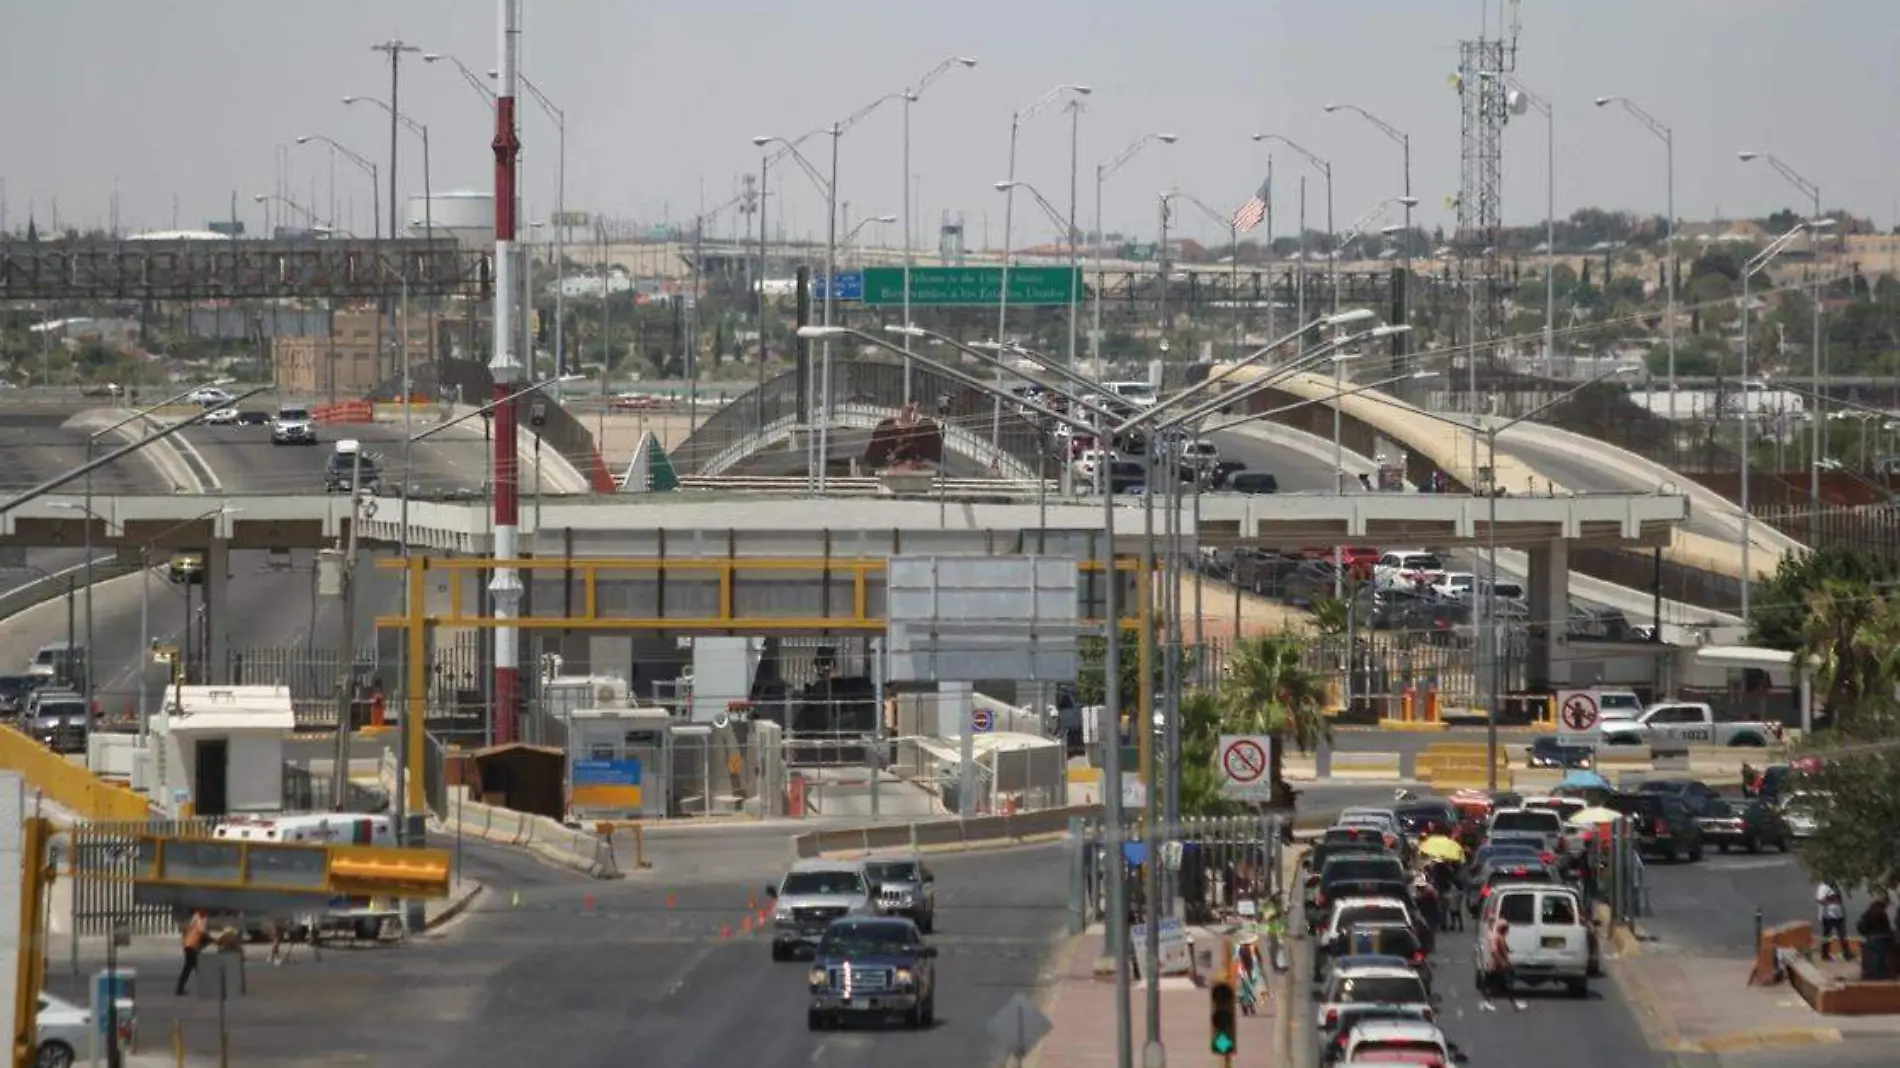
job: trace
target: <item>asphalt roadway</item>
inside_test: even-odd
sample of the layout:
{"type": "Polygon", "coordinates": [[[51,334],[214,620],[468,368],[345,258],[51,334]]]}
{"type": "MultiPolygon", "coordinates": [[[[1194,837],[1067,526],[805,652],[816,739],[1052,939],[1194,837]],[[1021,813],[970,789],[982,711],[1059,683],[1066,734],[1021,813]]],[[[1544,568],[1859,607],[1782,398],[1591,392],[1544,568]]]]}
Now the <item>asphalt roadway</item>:
{"type": "MultiPolygon", "coordinates": [[[[772,963],[765,939],[741,930],[747,911],[765,901],[762,887],[780,873],[788,852],[782,835],[740,848],[717,878],[693,880],[672,874],[667,845],[655,845],[655,869],[621,882],[596,882],[543,866],[495,846],[463,844],[464,872],[488,885],[467,913],[405,948],[326,949],[320,963],[299,948],[283,968],[250,967],[248,996],[228,1007],[234,1063],[265,1068],[369,1064],[451,1068],[639,1064],[646,1068],[700,1068],[705,1065],[970,1068],[1001,1063],[984,1026],[1018,992],[1034,998],[1064,929],[1067,861],[1059,845],[939,856],[939,970],[938,1021],[928,1034],[893,1028],[814,1033],[805,1027],[805,963],[772,963]]],[[[178,1019],[194,1056],[211,1050],[218,1015],[215,1002],[170,995],[176,949],[157,943],[141,949],[136,966],[154,976],[140,992],[140,1031],[161,1044],[178,1019]]],[[[695,836],[710,839],[729,831],[706,827],[695,836]]]]}
{"type": "MultiPolygon", "coordinates": [[[[96,695],[109,714],[134,709],[141,687],[150,695],[165,684],[167,672],[143,652],[149,641],[182,645],[186,630],[185,587],[167,583],[161,569],[95,587],[93,598],[93,657],[96,695]],[[141,610],[147,615],[146,641],[141,641],[141,610]]],[[[230,555],[226,595],[211,611],[223,613],[228,648],[337,648],[343,639],[338,599],[314,596],[314,551],[292,552],[287,567],[272,567],[269,553],[237,550],[230,555]]],[[[242,512],[244,495],[263,493],[320,493],[334,435],[312,447],[272,446],[266,427],[208,427],[183,431],[222,482],[228,506],[242,512]]],[[[477,434],[452,431],[415,447],[415,483],[425,490],[445,488],[479,489],[488,468],[484,441],[477,434]]],[[[24,658],[38,645],[64,638],[67,617],[63,606],[50,602],[0,626],[0,665],[24,658]]],[[[353,630],[357,644],[368,642],[374,616],[396,610],[402,594],[399,577],[366,568],[358,573],[357,617],[353,630]]],[[[17,422],[0,422],[0,449],[11,427],[28,426],[18,457],[0,455],[34,471],[59,470],[78,464],[67,441],[46,445],[47,431],[17,422]]],[[[401,479],[401,426],[377,424],[350,429],[347,433],[386,456],[385,469],[392,480],[401,479]]],[[[97,492],[151,491],[148,485],[102,479],[97,492]]],[[[203,586],[192,589],[194,612],[202,605],[203,586]]]]}
{"type": "MultiPolygon", "coordinates": [[[[9,497],[82,465],[86,461],[88,432],[64,427],[71,413],[0,409],[0,496],[9,497]]],[[[124,493],[162,492],[166,484],[156,465],[136,454],[101,468],[93,477],[93,493],[102,496],[124,493]]],[[[0,589],[9,589],[42,579],[41,572],[54,573],[84,562],[83,549],[48,548],[27,550],[24,567],[0,567],[0,589]]],[[[102,455],[120,442],[115,438],[94,448],[94,456],[102,455]]],[[[82,492],[82,480],[63,487],[62,492],[82,492]]]]}

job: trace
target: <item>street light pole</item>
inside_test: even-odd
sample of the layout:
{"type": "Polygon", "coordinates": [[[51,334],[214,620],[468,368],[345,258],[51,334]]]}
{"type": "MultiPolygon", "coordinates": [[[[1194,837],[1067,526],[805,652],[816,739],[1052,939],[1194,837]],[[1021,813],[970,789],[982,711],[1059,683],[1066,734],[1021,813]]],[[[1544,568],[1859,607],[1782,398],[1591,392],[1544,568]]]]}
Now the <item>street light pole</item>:
{"type": "Polygon", "coordinates": [[[1001,263],[996,340],[998,345],[1007,344],[1007,330],[1008,290],[1013,234],[1013,206],[1019,135],[1022,124],[1066,93],[1082,96],[1092,94],[1092,88],[1084,85],[1066,84],[1052,89],[1028,105],[1012,114],[1007,165],[1003,255],[1001,263]]]}
{"type": "Polygon", "coordinates": [[[381,207],[382,187],[379,167],[365,156],[351,149],[332,138],[324,135],[303,135],[294,139],[297,145],[306,145],[314,142],[326,145],[333,151],[340,154],[369,176],[372,192],[372,212],[373,238],[381,239],[382,234],[382,216],[381,207]]]}
{"type": "MultiPolygon", "coordinates": [[[[1412,192],[1410,143],[1409,134],[1399,130],[1364,108],[1353,104],[1326,104],[1324,112],[1348,111],[1359,115],[1400,146],[1402,153],[1405,239],[1403,243],[1403,269],[1401,297],[1404,305],[1402,323],[1412,323],[1412,274],[1414,253],[1412,236],[1413,212],[1416,202],[1412,192]]],[[[1411,348],[1410,331],[1394,344],[1399,348],[1398,355],[1409,355],[1411,348]]]]}
{"type": "Polygon", "coordinates": [[[1169,133],[1147,133],[1136,139],[1111,160],[1096,166],[1094,214],[1095,248],[1095,285],[1092,297],[1092,326],[1091,353],[1100,370],[1102,336],[1102,292],[1104,285],[1104,240],[1102,209],[1102,196],[1105,179],[1117,171],[1152,141],[1173,145],[1177,140],[1176,135],[1169,133]]]}
{"type": "Polygon", "coordinates": [[[1739,499],[1741,514],[1741,557],[1740,614],[1745,626],[1751,618],[1752,596],[1752,519],[1751,502],[1752,460],[1752,405],[1747,387],[1751,370],[1752,303],[1751,282],[1753,275],[1766,268],[1802,231],[1808,231],[1812,239],[1817,231],[1832,225],[1832,220],[1816,218],[1802,222],[1778,237],[1744,266],[1742,273],[1742,294],[1741,313],[1742,341],[1740,374],[1743,385],[1741,393],[1741,437],[1740,448],[1741,480],[1739,499]]]}
{"type": "MultiPolygon", "coordinates": [[[[921,78],[916,85],[903,91],[903,228],[904,232],[903,323],[906,327],[913,325],[911,310],[912,271],[914,264],[914,219],[912,210],[911,131],[911,108],[933,81],[955,67],[974,68],[978,62],[975,58],[954,56],[941,61],[921,78]]],[[[903,400],[908,405],[912,399],[913,361],[904,359],[903,400]]]]}
{"type": "MultiPolygon", "coordinates": [[[[1819,238],[1818,227],[1810,226],[1809,230],[1811,258],[1810,266],[1814,279],[1811,301],[1811,345],[1812,377],[1816,390],[1820,391],[1822,384],[1822,281],[1818,268],[1819,238]]],[[[1815,540],[1814,533],[1818,531],[1821,498],[1820,483],[1820,464],[1823,458],[1826,416],[1826,403],[1817,397],[1812,421],[1809,470],[1811,543],[1815,540]]],[[[1747,151],[1737,154],[1744,163],[1763,158],[1775,171],[1810,198],[1812,205],[1812,221],[1821,219],[1821,190],[1773,154],[1747,151]]],[[[1746,380],[1743,395],[1746,401],[1746,380]]]]}
{"type": "Polygon", "coordinates": [[[1669,390],[1668,413],[1671,425],[1672,452],[1676,433],[1677,356],[1676,313],[1678,263],[1675,234],[1676,220],[1673,204],[1674,182],[1673,151],[1673,131],[1625,95],[1597,97],[1594,104],[1600,108],[1616,102],[1664,143],[1666,159],[1666,204],[1665,237],[1668,257],[1666,341],[1667,345],[1669,390]]]}

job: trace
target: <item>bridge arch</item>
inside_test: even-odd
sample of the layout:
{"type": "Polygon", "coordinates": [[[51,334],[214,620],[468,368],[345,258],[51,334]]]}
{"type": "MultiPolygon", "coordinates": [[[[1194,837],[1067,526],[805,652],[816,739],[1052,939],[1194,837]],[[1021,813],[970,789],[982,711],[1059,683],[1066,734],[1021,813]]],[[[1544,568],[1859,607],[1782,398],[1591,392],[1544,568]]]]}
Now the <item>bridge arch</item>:
{"type": "MultiPolygon", "coordinates": [[[[1029,479],[1046,475],[1047,442],[1039,428],[1005,401],[999,416],[995,397],[963,384],[920,361],[912,366],[910,393],[924,416],[942,421],[944,449],[977,471],[995,471],[1008,478],[1029,479]]],[[[682,474],[711,476],[726,473],[754,458],[797,437],[816,391],[795,369],[780,374],[725,405],[702,423],[672,454],[682,474]]],[[[905,399],[904,367],[898,362],[884,359],[834,356],[832,371],[832,439],[835,456],[840,445],[860,455],[880,423],[901,413],[905,399]]]]}

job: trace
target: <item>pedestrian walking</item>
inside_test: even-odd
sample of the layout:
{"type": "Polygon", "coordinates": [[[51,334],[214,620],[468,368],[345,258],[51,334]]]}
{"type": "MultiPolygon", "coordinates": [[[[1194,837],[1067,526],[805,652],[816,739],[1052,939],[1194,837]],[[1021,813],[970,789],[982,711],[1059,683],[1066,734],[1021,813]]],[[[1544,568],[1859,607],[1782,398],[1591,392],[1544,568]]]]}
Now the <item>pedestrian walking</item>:
{"type": "Polygon", "coordinates": [[[1831,880],[1823,880],[1817,886],[1815,894],[1819,927],[1819,944],[1823,961],[1831,960],[1830,938],[1838,942],[1843,960],[1852,961],[1854,956],[1846,935],[1846,913],[1844,897],[1838,885],[1831,880]]]}
{"type": "Polygon", "coordinates": [[[176,986],[176,996],[185,996],[188,982],[197,971],[200,955],[208,938],[208,919],[204,910],[195,910],[185,926],[182,937],[183,964],[176,986]]]}
{"type": "Polygon", "coordinates": [[[1243,937],[1237,947],[1235,960],[1238,982],[1238,999],[1243,1015],[1252,1016],[1256,1014],[1260,996],[1261,976],[1258,954],[1258,935],[1250,934],[1243,937]]]}
{"type": "Polygon", "coordinates": [[[1856,929],[1861,938],[1863,950],[1861,976],[1863,980],[1884,980],[1889,978],[1889,963],[1895,938],[1895,929],[1889,910],[1888,898],[1884,892],[1876,895],[1857,921],[1856,929]]]}

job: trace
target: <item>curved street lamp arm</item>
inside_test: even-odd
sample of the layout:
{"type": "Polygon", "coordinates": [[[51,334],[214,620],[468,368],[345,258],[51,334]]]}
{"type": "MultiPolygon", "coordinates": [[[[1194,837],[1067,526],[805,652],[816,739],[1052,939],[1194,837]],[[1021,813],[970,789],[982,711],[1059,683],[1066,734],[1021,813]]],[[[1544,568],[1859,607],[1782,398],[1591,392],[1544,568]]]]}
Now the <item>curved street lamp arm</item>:
{"type": "Polygon", "coordinates": [[[1667,143],[1671,143],[1673,139],[1673,130],[1626,96],[1617,95],[1598,99],[1599,106],[1610,103],[1617,103],[1629,114],[1638,120],[1653,134],[1667,143]]]}
{"type": "Polygon", "coordinates": [[[1327,176],[1331,175],[1331,166],[1330,162],[1286,137],[1276,134],[1255,134],[1253,138],[1256,142],[1271,141],[1281,143],[1305,158],[1310,164],[1327,176]]]}
{"type": "Polygon", "coordinates": [[[1360,106],[1352,104],[1334,104],[1327,106],[1325,110],[1348,111],[1359,115],[1373,125],[1388,137],[1403,146],[1409,144],[1409,136],[1360,106]]]}

